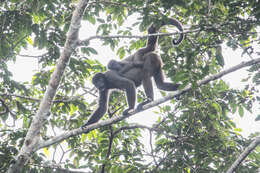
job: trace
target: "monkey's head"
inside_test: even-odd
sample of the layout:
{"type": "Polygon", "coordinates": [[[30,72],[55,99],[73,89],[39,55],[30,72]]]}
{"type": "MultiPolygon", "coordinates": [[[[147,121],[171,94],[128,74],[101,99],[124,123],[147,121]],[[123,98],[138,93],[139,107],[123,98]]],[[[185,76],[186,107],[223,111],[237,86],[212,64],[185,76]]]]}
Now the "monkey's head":
{"type": "Polygon", "coordinates": [[[95,87],[101,91],[105,91],[103,90],[107,89],[107,83],[105,75],[102,73],[98,73],[96,74],[95,74],[92,80],[92,82],[95,86],[95,87]]]}
{"type": "Polygon", "coordinates": [[[122,67],[122,64],[121,66],[120,62],[117,61],[112,59],[113,60],[110,60],[107,66],[108,69],[113,70],[119,71],[122,67]]]}

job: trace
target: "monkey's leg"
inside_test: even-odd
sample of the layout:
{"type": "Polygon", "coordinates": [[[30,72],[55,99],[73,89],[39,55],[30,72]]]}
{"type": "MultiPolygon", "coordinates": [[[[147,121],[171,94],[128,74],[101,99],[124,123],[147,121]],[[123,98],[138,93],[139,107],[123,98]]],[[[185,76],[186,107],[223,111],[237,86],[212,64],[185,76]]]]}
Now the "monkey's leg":
{"type": "Polygon", "coordinates": [[[148,103],[153,101],[154,99],[154,95],[152,82],[151,77],[144,77],[143,82],[142,80],[143,87],[145,91],[145,93],[147,97],[147,99],[143,102],[139,104],[138,104],[137,108],[138,110],[142,110],[143,106],[144,105],[148,103]]]}
{"type": "Polygon", "coordinates": [[[128,110],[127,108],[123,113],[123,115],[127,115],[130,110],[134,109],[136,101],[136,90],[135,83],[133,81],[119,75],[117,72],[113,71],[110,71],[106,73],[107,77],[107,79],[113,86],[113,88],[121,89],[126,91],[128,106],[128,110]]]}
{"type": "Polygon", "coordinates": [[[154,99],[153,85],[152,82],[151,77],[147,76],[143,79],[143,80],[142,82],[145,93],[148,99],[150,99],[152,102],[154,99]]]}

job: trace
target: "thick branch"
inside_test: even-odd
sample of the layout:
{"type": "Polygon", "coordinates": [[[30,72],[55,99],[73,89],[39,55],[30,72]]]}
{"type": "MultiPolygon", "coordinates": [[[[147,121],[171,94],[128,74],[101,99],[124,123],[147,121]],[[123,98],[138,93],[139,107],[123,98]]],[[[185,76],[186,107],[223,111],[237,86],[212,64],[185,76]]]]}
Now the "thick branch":
{"type": "Polygon", "coordinates": [[[36,147],[40,139],[40,130],[43,124],[50,114],[49,113],[53,98],[55,97],[56,91],[60,82],[67,64],[73,51],[76,48],[78,40],[78,34],[82,17],[84,13],[85,8],[89,0],[80,0],[73,14],[70,26],[63,51],[60,56],[56,65],[55,71],[53,73],[49,82],[47,90],[40,104],[40,106],[35,116],[34,117],[25,139],[22,147],[18,154],[17,158],[15,159],[13,164],[9,167],[8,173],[18,173],[22,171],[24,166],[28,161],[35,150],[34,148],[36,147]]]}
{"type": "Polygon", "coordinates": [[[36,102],[42,101],[40,99],[29,97],[15,94],[0,94],[0,96],[2,96],[3,98],[3,96],[7,97],[11,96],[9,97],[16,97],[24,99],[34,101],[38,101],[36,102]]]}
{"type": "Polygon", "coordinates": [[[18,56],[22,57],[35,58],[41,58],[49,54],[47,53],[45,53],[41,55],[36,55],[38,56],[34,55],[35,56],[31,55],[26,55],[18,54],[18,56]]]}
{"type": "Polygon", "coordinates": [[[32,164],[33,166],[38,167],[50,169],[53,169],[53,172],[58,173],[86,173],[88,172],[78,171],[74,171],[67,169],[62,168],[58,165],[53,165],[55,164],[51,165],[53,164],[47,165],[46,164],[42,165],[32,164]]]}
{"type": "MultiPolygon", "coordinates": [[[[41,99],[30,97],[21,95],[13,94],[0,94],[0,96],[15,97],[28,100],[39,102],[41,101],[41,99]]],[[[84,95],[86,93],[73,97],[69,98],[71,99],[65,99],[63,100],[61,99],[54,100],[51,102],[56,103],[62,103],[60,102],[65,103],[72,102],[78,99],[84,95]]]]}
{"type": "Polygon", "coordinates": [[[260,137],[258,137],[243,151],[237,159],[232,165],[227,172],[228,173],[232,173],[236,170],[240,163],[242,163],[243,160],[247,158],[246,157],[260,144],[260,137]]]}
{"type": "MultiPolygon", "coordinates": [[[[154,101],[148,104],[143,106],[143,110],[139,111],[136,108],[133,112],[129,112],[129,115],[125,116],[116,116],[87,126],[83,129],[80,128],[65,132],[61,134],[46,141],[44,141],[40,142],[34,150],[35,151],[36,151],[41,148],[47,147],[51,145],[62,141],[67,138],[91,131],[91,130],[95,129],[115,123],[125,119],[139,112],[141,112],[149,108],[154,107],[160,104],[172,99],[177,96],[181,95],[183,93],[192,89],[191,86],[187,86],[187,87],[179,91],[173,92],[167,96],[163,98],[154,101]]],[[[254,64],[260,63],[260,58],[259,58],[245,62],[243,62],[239,64],[221,72],[215,75],[208,77],[203,80],[202,80],[197,84],[200,86],[216,79],[218,79],[225,75],[240,69],[244,67],[250,66],[254,64]]]]}

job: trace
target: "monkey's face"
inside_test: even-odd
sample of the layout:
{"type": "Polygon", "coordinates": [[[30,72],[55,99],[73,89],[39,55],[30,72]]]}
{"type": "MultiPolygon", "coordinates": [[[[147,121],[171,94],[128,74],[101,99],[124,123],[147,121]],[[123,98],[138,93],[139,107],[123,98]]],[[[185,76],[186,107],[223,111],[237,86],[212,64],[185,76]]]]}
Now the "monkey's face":
{"type": "Polygon", "coordinates": [[[101,80],[95,81],[97,82],[93,85],[97,86],[95,87],[102,91],[106,89],[106,87],[105,82],[103,78],[99,79],[101,80]]]}
{"type": "Polygon", "coordinates": [[[95,87],[101,91],[105,91],[103,90],[107,89],[106,84],[106,82],[104,74],[98,73],[100,74],[95,75],[93,78],[92,82],[95,86],[95,87]]]}
{"type": "Polygon", "coordinates": [[[110,60],[107,66],[109,68],[107,69],[119,71],[122,67],[122,64],[119,64],[121,63],[115,60],[110,60]]]}

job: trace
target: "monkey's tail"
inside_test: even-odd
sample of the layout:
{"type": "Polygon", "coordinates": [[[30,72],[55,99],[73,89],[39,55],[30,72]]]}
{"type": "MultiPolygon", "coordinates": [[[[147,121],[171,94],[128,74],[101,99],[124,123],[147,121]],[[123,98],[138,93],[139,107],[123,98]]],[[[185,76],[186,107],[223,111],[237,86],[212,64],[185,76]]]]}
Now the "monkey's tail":
{"type": "Polygon", "coordinates": [[[184,38],[183,27],[181,23],[176,19],[172,18],[168,18],[162,25],[167,25],[169,24],[177,27],[180,32],[182,32],[177,40],[173,39],[172,42],[173,45],[177,45],[181,43],[182,42],[184,38]]]}

